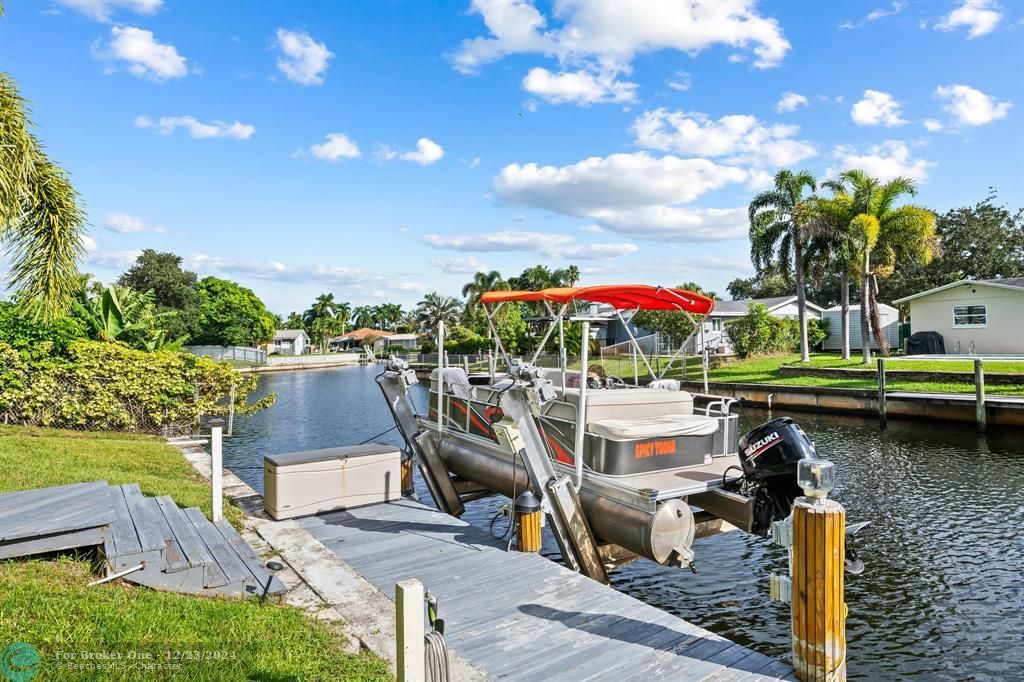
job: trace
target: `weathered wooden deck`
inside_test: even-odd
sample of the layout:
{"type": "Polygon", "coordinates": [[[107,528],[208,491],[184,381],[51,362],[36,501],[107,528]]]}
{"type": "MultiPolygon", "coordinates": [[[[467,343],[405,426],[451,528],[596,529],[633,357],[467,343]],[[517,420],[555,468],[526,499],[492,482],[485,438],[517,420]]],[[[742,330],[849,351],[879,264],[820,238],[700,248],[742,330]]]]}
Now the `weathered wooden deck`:
{"type": "Polygon", "coordinates": [[[109,486],[104,480],[63,486],[28,490],[0,495],[0,560],[78,549],[97,550],[109,574],[140,567],[123,577],[126,581],[158,589],[208,596],[244,596],[261,593],[270,580],[269,594],[284,592],[284,586],[269,574],[260,558],[227,521],[210,522],[198,508],[180,509],[169,496],[145,497],[136,484],[109,486]]]}
{"type": "Polygon", "coordinates": [[[583,576],[541,556],[503,551],[485,531],[415,502],[403,501],[308,517],[298,523],[375,586],[393,598],[395,582],[416,577],[439,599],[439,616],[445,620],[447,645],[490,679],[521,680],[742,680],[794,679],[791,667],[785,662],[764,656],[583,576]]]}

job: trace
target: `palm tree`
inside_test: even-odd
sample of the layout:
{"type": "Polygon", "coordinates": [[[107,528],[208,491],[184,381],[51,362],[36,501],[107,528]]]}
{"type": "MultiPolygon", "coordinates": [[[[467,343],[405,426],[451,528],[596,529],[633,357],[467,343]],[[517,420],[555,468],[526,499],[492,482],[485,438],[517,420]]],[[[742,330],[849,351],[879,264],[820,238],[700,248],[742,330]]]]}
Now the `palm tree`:
{"type": "Polygon", "coordinates": [[[812,199],[802,196],[807,187],[813,192],[816,188],[815,178],[808,172],[804,171],[795,174],[783,168],[776,175],[774,181],[775,188],[756,195],[749,205],[751,260],[759,274],[776,265],[785,276],[795,272],[798,313],[800,328],[800,349],[802,362],[810,362],[807,334],[804,249],[807,238],[805,226],[811,216],[812,199]]]}
{"type": "Polygon", "coordinates": [[[459,320],[459,312],[462,305],[458,299],[433,292],[425,295],[418,305],[416,311],[417,321],[424,332],[429,333],[436,329],[442,323],[446,325],[459,320]]]}
{"type": "Polygon", "coordinates": [[[580,276],[580,271],[578,267],[574,265],[569,265],[565,270],[565,285],[569,287],[573,287],[579,282],[580,276]]]}
{"type": "Polygon", "coordinates": [[[472,314],[476,309],[479,304],[480,296],[487,291],[498,290],[508,290],[509,286],[504,280],[500,272],[496,270],[486,272],[476,272],[472,280],[463,286],[461,292],[466,299],[466,312],[472,314]]]}
{"type": "MultiPolygon", "coordinates": [[[[77,263],[84,254],[85,214],[78,202],[78,195],[71,185],[65,172],[48,159],[40,142],[31,131],[26,103],[20,96],[16,85],[8,74],[0,72],[0,247],[5,247],[10,258],[7,286],[18,292],[18,301],[25,309],[46,320],[55,319],[66,312],[80,286],[77,263]]],[[[4,10],[0,3],[0,16],[4,10]]]]}
{"type": "Polygon", "coordinates": [[[306,325],[305,321],[302,316],[292,310],[282,324],[284,329],[303,329],[306,325]]]}
{"type": "Polygon", "coordinates": [[[841,278],[840,290],[841,306],[841,357],[848,360],[851,356],[849,333],[850,275],[856,272],[858,260],[856,239],[852,224],[851,204],[843,199],[844,189],[838,180],[827,180],[820,185],[833,191],[833,198],[819,198],[814,204],[808,228],[810,238],[805,257],[815,278],[821,279],[828,273],[839,270],[841,278]]]}
{"type": "Polygon", "coordinates": [[[374,324],[374,317],[373,308],[370,306],[358,306],[352,310],[352,320],[355,327],[359,328],[372,327],[374,324]]]}
{"type": "Polygon", "coordinates": [[[930,261],[937,249],[934,214],[923,207],[911,204],[893,206],[904,195],[915,196],[917,187],[911,178],[899,177],[883,183],[859,170],[850,170],[841,174],[834,184],[834,200],[850,217],[850,238],[856,260],[861,289],[861,325],[862,357],[865,364],[870,362],[870,334],[874,335],[878,347],[884,354],[889,352],[888,342],[880,324],[877,299],[878,279],[890,276],[898,263],[919,260],[925,263],[930,261]]]}
{"type": "Polygon", "coordinates": [[[340,302],[336,304],[335,313],[334,317],[339,323],[340,334],[345,334],[352,314],[352,307],[350,303],[346,301],[347,302],[340,302]]]}
{"type": "Polygon", "coordinates": [[[303,313],[303,317],[306,324],[310,327],[319,319],[326,318],[333,318],[337,310],[337,303],[335,302],[333,293],[325,293],[318,296],[308,310],[303,313]]]}

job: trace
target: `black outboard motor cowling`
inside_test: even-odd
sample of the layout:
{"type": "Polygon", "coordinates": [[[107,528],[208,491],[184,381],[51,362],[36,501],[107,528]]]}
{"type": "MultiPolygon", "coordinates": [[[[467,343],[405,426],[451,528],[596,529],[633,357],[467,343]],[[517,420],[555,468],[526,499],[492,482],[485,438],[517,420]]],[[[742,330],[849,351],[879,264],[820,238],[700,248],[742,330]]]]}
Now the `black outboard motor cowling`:
{"type": "Polygon", "coordinates": [[[770,420],[748,432],[739,440],[739,456],[743,473],[742,492],[754,498],[754,523],[753,532],[763,536],[767,535],[773,521],[784,519],[789,515],[793,501],[803,493],[797,484],[797,465],[799,461],[817,457],[814,445],[799,426],[787,416],[770,420]]]}

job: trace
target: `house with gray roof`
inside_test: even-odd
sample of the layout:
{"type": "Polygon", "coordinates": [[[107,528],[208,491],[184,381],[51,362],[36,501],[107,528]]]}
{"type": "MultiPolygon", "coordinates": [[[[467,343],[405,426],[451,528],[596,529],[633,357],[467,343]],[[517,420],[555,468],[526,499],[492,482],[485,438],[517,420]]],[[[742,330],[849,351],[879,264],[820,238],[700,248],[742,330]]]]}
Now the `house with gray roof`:
{"type": "Polygon", "coordinates": [[[1024,277],[976,280],[965,279],[895,300],[894,304],[908,306],[912,333],[927,331],[939,333],[943,338],[946,354],[967,354],[1024,355],[1024,277]]]}
{"type": "Polygon", "coordinates": [[[305,353],[310,345],[311,340],[307,333],[302,329],[295,330],[276,330],[268,347],[268,352],[283,355],[299,355],[305,353]]]}
{"type": "MultiPolygon", "coordinates": [[[[730,321],[746,315],[751,304],[763,304],[772,316],[780,318],[794,318],[798,317],[797,297],[793,295],[780,297],[726,301],[715,301],[715,307],[704,323],[704,344],[713,352],[721,354],[729,354],[734,352],[727,336],[724,332],[726,324],[730,321]]],[[[820,319],[824,311],[822,307],[810,301],[806,301],[807,319],[820,319]]],[[[686,352],[700,352],[701,341],[698,334],[689,345],[686,352]]]]}

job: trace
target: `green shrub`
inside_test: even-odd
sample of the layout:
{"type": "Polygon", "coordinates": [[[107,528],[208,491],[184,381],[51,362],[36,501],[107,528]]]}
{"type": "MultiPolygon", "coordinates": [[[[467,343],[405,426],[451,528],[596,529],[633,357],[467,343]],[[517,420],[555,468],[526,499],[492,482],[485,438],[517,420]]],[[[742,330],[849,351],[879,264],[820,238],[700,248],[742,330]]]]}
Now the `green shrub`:
{"type": "Polygon", "coordinates": [[[235,412],[244,413],[260,410],[272,404],[275,396],[269,395],[251,404],[247,402],[258,381],[257,375],[235,373],[229,364],[184,353],[165,351],[146,352],[128,348],[120,344],[80,340],[70,343],[66,357],[53,353],[52,342],[41,342],[33,348],[19,351],[8,343],[0,342],[0,414],[5,423],[87,429],[156,432],[163,427],[192,425],[202,416],[227,414],[232,382],[235,386],[235,412]]]}
{"type": "MultiPolygon", "coordinates": [[[[741,357],[796,352],[800,346],[800,333],[799,320],[795,318],[778,318],[771,315],[765,305],[751,302],[746,315],[727,324],[725,328],[725,332],[732,346],[741,357]]],[[[808,341],[810,349],[818,346],[827,337],[827,321],[808,319],[808,341]]]]}

